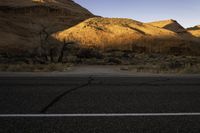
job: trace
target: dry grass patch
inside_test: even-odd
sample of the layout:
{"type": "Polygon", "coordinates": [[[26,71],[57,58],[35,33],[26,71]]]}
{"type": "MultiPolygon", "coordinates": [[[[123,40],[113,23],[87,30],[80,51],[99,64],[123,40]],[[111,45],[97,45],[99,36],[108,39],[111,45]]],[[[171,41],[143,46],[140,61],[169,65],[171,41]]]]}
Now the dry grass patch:
{"type": "Polygon", "coordinates": [[[51,72],[55,71],[62,72],[70,70],[73,65],[71,64],[42,64],[44,65],[40,64],[0,64],[0,71],[5,72],[51,72]]]}

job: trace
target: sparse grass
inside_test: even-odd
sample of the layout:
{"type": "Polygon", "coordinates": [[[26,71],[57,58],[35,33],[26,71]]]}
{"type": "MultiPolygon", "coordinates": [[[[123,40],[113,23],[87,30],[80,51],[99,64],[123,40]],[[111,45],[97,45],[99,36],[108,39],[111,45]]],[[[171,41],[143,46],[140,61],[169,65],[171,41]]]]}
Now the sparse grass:
{"type": "Polygon", "coordinates": [[[24,63],[20,64],[0,64],[0,71],[5,72],[51,72],[56,71],[61,72],[70,70],[70,69],[72,66],[72,64],[27,64],[24,63]]]}
{"type": "Polygon", "coordinates": [[[137,52],[130,51],[124,50],[113,49],[107,50],[104,51],[94,47],[88,47],[90,48],[79,49],[68,51],[67,52],[64,58],[64,64],[55,63],[51,63],[44,65],[40,65],[39,63],[35,63],[35,64],[27,62],[25,61],[28,60],[32,60],[27,57],[27,59],[23,60],[27,63],[22,63],[23,61],[19,62],[14,64],[12,64],[12,62],[7,61],[10,63],[4,63],[6,59],[2,57],[1,60],[2,60],[2,64],[0,66],[0,71],[13,71],[17,72],[24,71],[66,71],[69,67],[70,69],[70,65],[69,63],[73,64],[94,65],[126,65],[127,67],[126,69],[122,68],[122,70],[133,71],[133,72],[168,73],[200,73],[200,56],[189,56],[179,55],[161,54],[157,53],[157,54],[137,52]]]}
{"type": "Polygon", "coordinates": [[[173,74],[171,73],[186,74],[200,74],[200,65],[198,64],[199,65],[185,67],[173,69],[169,68],[163,68],[159,65],[132,65],[125,68],[126,67],[122,67],[121,70],[131,71],[132,72],[147,73],[169,73],[173,74]]]}
{"type": "Polygon", "coordinates": [[[122,70],[125,70],[137,72],[141,72],[160,73],[200,73],[200,57],[198,56],[180,56],[172,55],[154,54],[136,53],[124,51],[120,51],[114,50],[112,51],[104,52],[103,55],[104,59],[99,59],[94,57],[85,59],[78,59],[81,60],[79,64],[100,65],[124,65],[128,66],[126,68],[122,68],[122,70]]]}
{"type": "Polygon", "coordinates": [[[185,67],[185,68],[181,70],[181,73],[184,73],[189,74],[187,73],[192,74],[200,74],[200,64],[197,64],[197,65],[185,67]]]}

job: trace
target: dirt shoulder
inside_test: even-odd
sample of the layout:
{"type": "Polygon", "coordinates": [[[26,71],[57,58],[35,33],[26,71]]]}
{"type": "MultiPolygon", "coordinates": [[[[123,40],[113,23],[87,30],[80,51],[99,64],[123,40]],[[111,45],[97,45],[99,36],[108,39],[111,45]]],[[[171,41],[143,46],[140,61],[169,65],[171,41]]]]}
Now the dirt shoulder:
{"type": "Polygon", "coordinates": [[[160,73],[142,72],[138,72],[131,70],[127,67],[132,67],[130,66],[126,66],[120,65],[116,66],[110,65],[76,65],[78,66],[74,66],[68,67],[68,70],[61,72],[57,71],[49,72],[43,72],[39,71],[35,72],[0,72],[0,77],[71,77],[87,77],[91,76],[110,77],[151,77],[200,77],[200,74],[192,74],[174,73],[160,73]]]}

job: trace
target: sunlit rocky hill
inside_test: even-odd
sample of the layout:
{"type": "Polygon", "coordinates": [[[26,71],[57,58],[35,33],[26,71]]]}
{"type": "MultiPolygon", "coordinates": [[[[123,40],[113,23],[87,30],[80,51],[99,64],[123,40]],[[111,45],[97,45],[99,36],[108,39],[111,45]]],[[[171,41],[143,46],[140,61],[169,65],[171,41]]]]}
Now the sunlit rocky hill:
{"type": "Polygon", "coordinates": [[[99,47],[105,49],[113,49],[130,50],[137,51],[137,49],[143,49],[144,52],[167,53],[176,52],[178,53],[197,54],[200,47],[198,39],[190,35],[190,34],[186,37],[187,36],[182,34],[188,34],[186,29],[185,29],[179,24],[173,20],[156,22],[152,23],[144,23],[137,21],[129,19],[113,18],[107,18],[95,17],[97,18],[92,18],[84,21],[77,25],[69,29],[64,30],[54,34],[53,36],[58,40],[62,42],[67,41],[72,41],[77,43],[83,46],[94,46],[99,47]]]}

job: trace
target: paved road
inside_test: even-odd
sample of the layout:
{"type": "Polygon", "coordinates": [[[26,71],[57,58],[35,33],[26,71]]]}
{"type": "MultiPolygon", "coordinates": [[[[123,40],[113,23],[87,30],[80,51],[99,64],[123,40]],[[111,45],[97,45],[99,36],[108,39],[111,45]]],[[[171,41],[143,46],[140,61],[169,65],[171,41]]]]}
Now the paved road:
{"type": "Polygon", "coordinates": [[[0,76],[0,133],[119,133],[200,133],[200,76],[141,76],[129,77],[123,76],[119,77],[115,76],[105,76],[107,77],[83,75],[81,76],[76,75],[64,76],[44,76],[40,77],[36,75],[32,76],[4,76],[0,76]]]}

